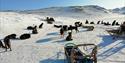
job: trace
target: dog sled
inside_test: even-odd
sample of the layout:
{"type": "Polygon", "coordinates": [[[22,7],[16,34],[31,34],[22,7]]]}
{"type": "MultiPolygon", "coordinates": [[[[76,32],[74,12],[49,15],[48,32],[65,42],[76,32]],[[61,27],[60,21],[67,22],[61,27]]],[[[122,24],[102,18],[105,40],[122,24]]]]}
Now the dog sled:
{"type": "Polygon", "coordinates": [[[112,37],[113,35],[113,38],[117,37],[121,37],[125,38],[125,22],[123,22],[123,25],[122,23],[118,29],[116,29],[106,30],[112,37]]]}
{"type": "Polygon", "coordinates": [[[125,31],[122,31],[119,27],[118,29],[114,29],[106,30],[109,34],[110,35],[114,38],[119,38],[117,37],[124,38],[125,36],[125,31]]]}
{"type": "Polygon", "coordinates": [[[96,58],[97,50],[97,46],[93,44],[82,44],[76,45],[72,43],[67,43],[69,44],[66,44],[64,48],[65,52],[66,60],[67,58],[68,63],[97,63],[97,56],[96,58]],[[85,53],[86,50],[87,52],[86,48],[89,46],[91,46],[89,47],[94,46],[88,50],[93,50],[91,52],[89,51],[90,54],[85,53]],[[84,49],[84,53],[83,51],[84,49]],[[83,49],[83,50],[82,51],[82,49],[83,49]]]}

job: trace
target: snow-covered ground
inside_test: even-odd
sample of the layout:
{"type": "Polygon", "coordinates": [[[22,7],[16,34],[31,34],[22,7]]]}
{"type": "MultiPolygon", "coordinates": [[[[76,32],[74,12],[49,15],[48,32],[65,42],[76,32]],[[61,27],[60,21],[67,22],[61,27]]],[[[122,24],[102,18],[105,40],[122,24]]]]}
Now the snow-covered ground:
{"type": "MultiPolygon", "coordinates": [[[[21,34],[26,33],[31,33],[31,31],[26,30],[26,27],[34,24],[38,26],[39,25],[43,22],[44,24],[42,29],[38,29],[38,34],[32,34],[31,38],[30,39],[22,40],[11,40],[12,47],[12,51],[4,52],[4,49],[0,48],[0,63],[64,63],[66,62],[64,52],[64,45],[69,42],[77,44],[93,43],[97,45],[98,45],[98,52],[97,56],[98,60],[98,63],[125,63],[125,40],[123,39],[117,38],[119,39],[112,39],[112,37],[104,30],[111,28],[115,28],[111,26],[96,25],[92,25],[96,28],[92,31],[85,31],[87,30],[83,28],[79,28],[80,32],[76,33],[77,32],[73,31],[73,41],[68,41],[70,42],[65,41],[65,38],[67,36],[67,32],[64,37],[64,38],[61,38],[59,34],[59,29],[53,27],[53,24],[48,24],[40,19],[45,19],[45,18],[47,15],[26,14],[22,14],[11,12],[0,12],[0,39],[2,40],[6,35],[14,33],[17,34],[18,38],[21,34]]],[[[60,16],[56,15],[54,16],[50,15],[55,18],[56,22],[54,24],[68,24],[66,25],[74,24],[74,22],[79,21],[85,23],[85,20],[87,19],[90,21],[94,21],[95,23],[99,20],[109,21],[110,23],[114,20],[116,20],[120,23],[122,23],[125,19],[125,15],[121,15],[113,14],[112,15],[102,16],[87,16],[87,18],[77,18],[72,17],[60,16]]]]}

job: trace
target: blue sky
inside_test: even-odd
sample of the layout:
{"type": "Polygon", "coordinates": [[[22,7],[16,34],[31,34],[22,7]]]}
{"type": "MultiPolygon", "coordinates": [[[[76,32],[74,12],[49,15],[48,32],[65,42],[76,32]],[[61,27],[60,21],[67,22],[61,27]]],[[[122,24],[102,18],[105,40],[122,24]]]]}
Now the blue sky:
{"type": "Polygon", "coordinates": [[[50,7],[54,7],[67,6],[76,6],[91,5],[98,5],[106,8],[109,9],[120,7],[121,7],[125,6],[125,0],[0,0],[0,10],[22,10],[37,9],[50,7]]]}

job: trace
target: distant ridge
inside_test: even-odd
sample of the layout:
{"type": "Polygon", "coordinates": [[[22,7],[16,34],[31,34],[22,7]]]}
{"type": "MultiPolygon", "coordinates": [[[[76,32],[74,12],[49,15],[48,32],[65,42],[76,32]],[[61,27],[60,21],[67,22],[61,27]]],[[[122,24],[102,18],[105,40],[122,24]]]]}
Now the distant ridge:
{"type": "Polygon", "coordinates": [[[125,7],[120,7],[122,8],[118,8],[112,9],[112,12],[115,13],[125,14],[125,7]]]}
{"type": "Polygon", "coordinates": [[[120,8],[110,9],[110,10],[103,7],[101,7],[97,5],[87,5],[85,6],[74,6],[60,7],[52,7],[40,9],[30,10],[22,10],[24,11],[16,10],[0,10],[0,12],[17,12],[21,13],[36,14],[41,14],[45,13],[52,14],[68,14],[66,13],[70,14],[74,13],[77,14],[92,15],[98,15],[107,14],[116,13],[121,14],[125,14],[125,7],[120,8]]]}

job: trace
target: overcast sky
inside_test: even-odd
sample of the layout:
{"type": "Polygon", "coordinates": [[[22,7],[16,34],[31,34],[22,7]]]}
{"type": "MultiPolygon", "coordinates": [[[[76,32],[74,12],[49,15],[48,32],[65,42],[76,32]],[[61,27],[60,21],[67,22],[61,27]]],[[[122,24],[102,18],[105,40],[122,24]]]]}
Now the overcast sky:
{"type": "Polygon", "coordinates": [[[0,10],[21,10],[36,9],[45,8],[49,7],[53,7],[68,6],[77,6],[92,5],[96,5],[109,9],[117,8],[125,6],[125,0],[0,0],[0,10]]]}

